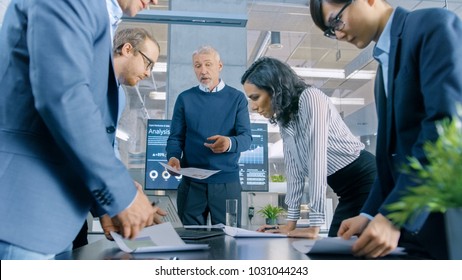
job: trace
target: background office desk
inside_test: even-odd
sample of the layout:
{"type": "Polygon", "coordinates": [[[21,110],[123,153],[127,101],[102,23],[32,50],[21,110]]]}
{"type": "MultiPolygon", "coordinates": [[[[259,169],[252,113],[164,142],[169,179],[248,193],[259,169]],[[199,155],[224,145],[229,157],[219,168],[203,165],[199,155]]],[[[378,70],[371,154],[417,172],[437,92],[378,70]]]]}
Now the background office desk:
{"type": "Polygon", "coordinates": [[[56,259],[96,260],[113,259],[168,259],[175,257],[181,260],[279,260],[308,260],[308,256],[299,252],[291,245],[293,241],[301,240],[296,238],[235,238],[226,235],[222,235],[197,241],[187,242],[192,243],[209,244],[210,248],[207,250],[176,252],[156,253],[143,253],[129,254],[120,250],[115,243],[105,239],[100,240],[82,247],[71,252],[61,254],[56,256],[56,259]]]}

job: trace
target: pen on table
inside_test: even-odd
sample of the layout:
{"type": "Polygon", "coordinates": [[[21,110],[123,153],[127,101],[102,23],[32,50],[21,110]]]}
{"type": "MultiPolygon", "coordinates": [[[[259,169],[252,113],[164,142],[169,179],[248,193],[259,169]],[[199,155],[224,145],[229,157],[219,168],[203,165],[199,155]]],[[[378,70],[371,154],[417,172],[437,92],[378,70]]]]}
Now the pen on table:
{"type": "Polygon", "coordinates": [[[270,227],[264,228],[264,231],[270,230],[274,230],[279,229],[279,226],[272,226],[274,227],[270,227]]]}

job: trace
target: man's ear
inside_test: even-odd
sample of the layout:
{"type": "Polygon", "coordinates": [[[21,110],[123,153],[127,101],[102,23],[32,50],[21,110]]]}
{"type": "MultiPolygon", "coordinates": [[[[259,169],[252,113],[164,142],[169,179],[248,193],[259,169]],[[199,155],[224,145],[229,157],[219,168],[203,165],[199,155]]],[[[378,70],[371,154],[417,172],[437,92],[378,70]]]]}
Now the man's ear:
{"type": "Polygon", "coordinates": [[[133,46],[129,43],[125,43],[121,49],[121,55],[125,55],[123,56],[127,55],[133,50],[133,46]]]}

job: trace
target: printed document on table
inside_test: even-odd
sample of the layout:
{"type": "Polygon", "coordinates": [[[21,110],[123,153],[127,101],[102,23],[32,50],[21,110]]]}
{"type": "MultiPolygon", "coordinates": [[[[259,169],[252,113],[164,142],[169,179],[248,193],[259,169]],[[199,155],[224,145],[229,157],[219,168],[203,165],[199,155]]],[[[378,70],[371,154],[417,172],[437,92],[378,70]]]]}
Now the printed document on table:
{"type": "Polygon", "coordinates": [[[216,173],[220,172],[220,170],[211,170],[196,168],[191,167],[187,168],[182,168],[179,170],[177,170],[166,164],[161,162],[159,162],[162,166],[168,170],[181,175],[197,179],[205,179],[216,173]]]}
{"type": "MultiPolygon", "coordinates": [[[[293,242],[292,245],[296,250],[302,253],[309,254],[333,254],[352,255],[352,247],[354,243],[357,239],[357,237],[353,237],[349,240],[345,240],[339,237],[328,237],[315,240],[302,240],[293,242]]],[[[399,247],[390,253],[392,255],[405,255],[404,248],[399,247]]]]}
{"type": "Polygon", "coordinates": [[[134,240],[124,239],[122,236],[115,232],[110,233],[116,243],[121,250],[128,253],[164,252],[175,251],[181,251],[200,250],[209,249],[208,244],[186,244],[180,237],[173,227],[170,222],[160,224],[151,226],[143,229],[134,240]]]}
{"type": "Polygon", "coordinates": [[[228,235],[234,237],[258,238],[280,238],[287,237],[287,235],[285,234],[281,234],[265,232],[261,232],[243,229],[235,227],[225,226],[223,230],[228,235]]]}

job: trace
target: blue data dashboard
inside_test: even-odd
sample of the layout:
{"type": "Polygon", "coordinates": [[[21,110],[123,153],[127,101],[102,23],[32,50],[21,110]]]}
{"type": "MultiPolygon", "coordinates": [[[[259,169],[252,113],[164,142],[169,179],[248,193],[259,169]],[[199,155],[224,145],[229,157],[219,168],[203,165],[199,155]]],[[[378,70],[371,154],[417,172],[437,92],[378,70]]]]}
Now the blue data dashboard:
{"type": "MultiPolygon", "coordinates": [[[[166,146],[170,131],[171,120],[153,119],[149,119],[147,123],[146,157],[145,168],[145,191],[168,190],[176,190],[181,180],[181,175],[175,176],[166,171],[160,162],[167,163],[166,152],[166,146]]],[[[251,128],[253,141],[249,150],[241,153],[239,163],[240,180],[243,191],[268,191],[268,133],[267,124],[263,123],[252,123],[251,128]]]]}

